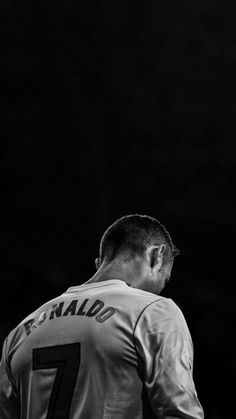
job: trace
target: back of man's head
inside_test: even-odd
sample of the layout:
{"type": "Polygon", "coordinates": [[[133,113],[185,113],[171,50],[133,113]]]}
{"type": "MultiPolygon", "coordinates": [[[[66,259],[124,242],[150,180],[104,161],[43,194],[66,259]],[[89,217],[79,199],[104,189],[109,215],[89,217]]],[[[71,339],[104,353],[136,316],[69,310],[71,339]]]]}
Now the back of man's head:
{"type": "Polygon", "coordinates": [[[115,257],[120,256],[128,260],[129,259],[134,257],[137,255],[142,256],[147,247],[151,245],[160,246],[161,244],[165,244],[166,248],[164,256],[166,262],[172,260],[179,252],[173,243],[169,233],[163,225],[156,219],[147,215],[131,214],[132,215],[127,215],[117,220],[106,230],[101,239],[99,256],[102,263],[105,259],[109,264],[115,257]]]}

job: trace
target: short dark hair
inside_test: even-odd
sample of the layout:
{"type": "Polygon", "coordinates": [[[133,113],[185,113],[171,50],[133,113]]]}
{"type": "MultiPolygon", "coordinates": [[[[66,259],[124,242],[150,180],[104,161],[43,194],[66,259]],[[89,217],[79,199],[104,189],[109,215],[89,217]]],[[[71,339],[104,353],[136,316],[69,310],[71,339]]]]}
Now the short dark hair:
{"type": "Polygon", "coordinates": [[[149,245],[157,245],[166,244],[166,249],[164,255],[167,260],[172,259],[180,253],[173,243],[169,233],[163,225],[156,219],[150,216],[137,214],[132,214],[121,217],[117,220],[106,230],[101,239],[99,253],[99,255],[101,262],[105,259],[109,262],[113,260],[116,256],[121,255],[131,258],[137,255],[142,256],[144,252],[149,245]]]}

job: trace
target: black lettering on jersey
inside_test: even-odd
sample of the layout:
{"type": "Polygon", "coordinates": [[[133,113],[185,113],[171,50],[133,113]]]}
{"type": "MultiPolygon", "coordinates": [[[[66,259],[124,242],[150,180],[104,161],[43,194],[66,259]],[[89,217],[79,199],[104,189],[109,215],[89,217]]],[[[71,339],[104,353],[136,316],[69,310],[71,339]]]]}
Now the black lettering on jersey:
{"type": "Polygon", "coordinates": [[[63,316],[67,316],[68,314],[75,315],[76,309],[77,304],[78,300],[72,300],[72,301],[67,308],[63,314],[63,316]]]}
{"type": "Polygon", "coordinates": [[[88,316],[92,317],[96,315],[104,306],[104,303],[102,301],[98,300],[97,299],[91,307],[86,314],[86,316],[88,316]]]}
{"type": "Polygon", "coordinates": [[[61,303],[58,304],[60,305],[54,304],[51,312],[50,315],[49,319],[53,319],[55,314],[57,316],[55,317],[60,317],[62,314],[62,310],[64,303],[65,302],[61,302],[61,303]]]}
{"type": "Polygon", "coordinates": [[[84,315],[86,314],[86,310],[85,312],[84,309],[86,305],[89,300],[90,299],[85,299],[79,308],[76,314],[79,315],[84,315]]]}
{"type": "Polygon", "coordinates": [[[25,328],[26,334],[29,335],[31,333],[33,325],[35,322],[35,320],[33,319],[31,319],[29,320],[23,324],[25,328]]]}
{"type": "Polygon", "coordinates": [[[98,322],[102,322],[101,323],[105,321],[113,315],[116,311],[113,307],[107,307],[98,314],[97,315],[95,318],[98,322]]]}

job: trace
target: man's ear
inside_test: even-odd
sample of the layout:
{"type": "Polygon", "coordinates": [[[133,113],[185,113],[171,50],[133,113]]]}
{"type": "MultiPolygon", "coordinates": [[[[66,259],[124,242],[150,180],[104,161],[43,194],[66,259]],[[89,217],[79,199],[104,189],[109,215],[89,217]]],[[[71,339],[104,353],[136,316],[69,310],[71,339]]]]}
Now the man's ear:
{"type": "Polygon", "coordinates": [[[95,259],[95,264],[97,271],[99,269],[101,265],[101,261],[99,257],[95,259]]]}
{"type": "Polygon", "coordinates": [[[164,244],[163,244],[159,246],[152,246],[152,248],[150,250],[150,264],[151,268],[155,268],[153,267],[155,266],[157,270],[160,270],[161,266],[162,268],[163,260],[163,256],[166,249],[166,245],[164,244]]]}

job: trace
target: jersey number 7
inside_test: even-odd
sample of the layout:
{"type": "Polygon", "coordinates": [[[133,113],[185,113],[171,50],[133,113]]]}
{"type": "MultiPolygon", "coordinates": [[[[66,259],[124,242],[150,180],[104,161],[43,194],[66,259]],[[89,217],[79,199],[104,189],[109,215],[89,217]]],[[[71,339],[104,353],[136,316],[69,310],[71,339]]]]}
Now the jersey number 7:
{"type": "Polygon", "coordinates": [[[49,403],[47,416],[46,419],[69,419],[70,409],[80,363],[81,343],[73,343],[69,344],[33,349],[33,370],[51,369],[56,368],[57,370],[49,403]]]}

